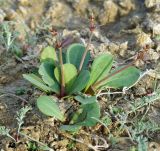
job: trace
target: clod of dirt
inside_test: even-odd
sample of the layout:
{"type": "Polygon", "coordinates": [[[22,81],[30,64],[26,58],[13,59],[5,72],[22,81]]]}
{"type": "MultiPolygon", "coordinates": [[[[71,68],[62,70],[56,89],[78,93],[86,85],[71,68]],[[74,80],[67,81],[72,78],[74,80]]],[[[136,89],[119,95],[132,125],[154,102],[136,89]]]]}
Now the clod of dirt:
{"type": "Polygon", "coordinates": [[[70,19],[72,15],[71,10],[65,3],[61,2],[57,1],[59,2],[53,2],[51,3],[49,8],[46,12],[46,17],[50,19],[51,19],[52,23],[53,24],[55,25],[53,26],[62,26],[60,25],[64,26],[65,25],[67,20],[69,20],[69,17],[70,19]]]}
{"type": "Polygon", "coordinates": [[[147,94],[146,93],[146,89],[143,87],[139,87],[135,90],[135,94],[139,96],[147,94]]]}
{"type": "Polygon", "coordinates": [[[154,6],[159,4],[160,2],[160,0],[145,0],[145,6],[148,8],[154,7],[154,6]]]}
{"type": "Polygon", "coordinates": [[[15,19],[19,16],[18,15],[14,9],[8,8],[3,11],[6,13],[5,19],[10,21],[15,19]]]}
{"type": "Polygon", "coordinates": [[[110,0],[108,1],[104,1],[103,5],[104,7],[103,11],[102,9],[100,15],[98,17],[101,24],[105,24],[108,23],[113,22],[118,18],[116,17],[127,15],[131,10],[135,9],[135,4],[130,0],[122,0],[118,1],[118,3],[113,2],[115,1],[110,0]]]}
{"type": "Polygon", "coordinates": [[[1,141],[1,143],[2,143],[4,147],[3,148],[4,151],[14,151],[15,149],[15,143],[14,143],[10,141],[12,140],[3,138],[1,141]]]}
{"type": "Polygon", "coordinates": [[[148,53],[147,51],[147,56],[145,60],[152,60],[157,61],[160,57],[159,53],[157,52],[153,49],[149,49],[148,53]],[[148,57],[148,58],[147,59],[147,57],[148,57]]]}
{"type": "MultiPolygon", "coordinates": [[[[68,144],[69,142],[69,140],[68,139],[64,139],[62,140],[54,142],[56,141],[54,141],[50,143],[50,147],[57,147],[55,146],[59,147],[60,146],[63,151],[63,147],[64,148],[66,149],[68,144]]],[[[65,151],[65,150],[64,149],[64,151],[65,151]]],[[[66,150],[66,151],[67,151],[68,150],[66,150]]]]}
{"type": "Polygon", "coordinates": [[[160,149],[160,144],[155,142],[150,142],[149,145],[149,149],[147,150],[152,151],[157,151],[155,150],[159,151],[160,149]]]}
{"type": "Polygon", "coordinates": [[[147,18],[144,20],[143,25],[148,31],[152,31],[153,36],[158,35],[160,34],[160,22],[159,13],[149,13],[151,14],[147,14],[147,18]]]}
{"type": "Polygon", "coordinates": [[[23,151],[21,150],[25,151],[28,151],[28,148],[26,144],[19,144],[16,149],[16,151],[23,151]]]}
{"type": "Polygon", "coordinates": [[[35,130],[37,131],[32,130],[30,135],[31,135],[33,139],[34,137],[34,139],[39,141],[39,140],[41,136],[41,133],[39,128],[38,130],[35,130]]]}
{"type": "Polygon", "coordinates": [[[118,7],[116,3],[115,3],[111,0],[107,1],[105,1],[103,5],[104,5],[104,11],[103,9],[99,16],[99,20],[101,24],[105,24],[109,22],[114,22],[116,20],[118,13],[118,7]]]}
{"type": "Polygon", "coordinates": [[[136,36],[136,42],[137,46],[141,47],[140,48],[145,46],[147,44],[151,44],[152,42],[151,38],[149,37],[151,36],[143,32],[142,32],[136,36]]]}
{"type": "Polygon", "coordinates": [[[126,52],[128,48],[128,41],[122,43],[119,45],[120,53],[119,51],[120,56],[124,57],[126,54],[126,52]]]}
{"type": "Polygon", "coordinates": [[[19,12],[25,17],[28,13],[26,8],[22,6],[19,6],[19,12]]]}
{"type": "Polygon", "coordinates": [[[96,30],[94,31],[94,35],[97,39],[97,40],[103,43],[107,44],[111,41],[109,39],[100,32],[100,30],[96,30]]]}
{"type": "Polygon", "coordinates": [[[112,42],[111,42],[109,46],[109,51],[110,49],[111,53],[117,52],[119,50],[119,46],[116,44],[112,42]]]}
{"type": "Polygon", "coordinates": [[[160,80],[160,64],[159,62],[154,70],[151,70],[151,71],[148,75],[152,77],[153,78],[160,80]]]}
{"type": "Polygon", "coordinates": [[[153,35],[159,35],[160,33],[160,22],[159,24],[154,24],[153,26],[153,30],[152,28],[153,32],[153,35]]]}
{"type": "Polygon", "coordinates": [[[91,5],[89,5],[89,0],[80,0],[76,1],[72,1],[72,5],[74,9],[75,9],[77,14],[82,15],[86,15],[87,8],[91,5]]]}
{"type": "Polygon", "coordinates": [[[18,0],[19,4],[20,5],[24,6],[28,6],[30,4],[29,0],[18,0]]]}
{"type": "Polygon", "coordinates": [[[118,3],[120,7],[119,8],[119,12],[120,16],[122,16],[127,15],[130,11],[135,9],[135,5],[132,0],[121,0],[119,1],[118,2],[118,3]]]}

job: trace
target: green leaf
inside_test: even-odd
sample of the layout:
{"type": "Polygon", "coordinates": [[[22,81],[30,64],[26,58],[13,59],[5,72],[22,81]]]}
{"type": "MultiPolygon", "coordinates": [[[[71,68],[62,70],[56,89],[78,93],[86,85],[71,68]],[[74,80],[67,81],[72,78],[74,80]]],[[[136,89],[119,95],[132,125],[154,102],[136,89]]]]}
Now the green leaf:
{"type": "Polygon", "coordinates": [[[81,120],[79,120],[81,113],[82,115],[83,110],[84,109],[80,108],[74,113],[73,112],[73,116],[71,120],[70,121],[70,125],[75,124],[80,124],[77,122],[81,120]]]}
{"type": "Polygon", "coordinates": [[[56,93],[57,93],[58,95],[60,90],[59,85],[56,80],[54,76],[54,67],[53,63],[48,62],[44,62],[40,65],[39,69],[39,73],[42,77],[43,81],[56,93]]]}
{"type": "MultiPolygon", "coordinates": [[[[80,109],[76,112],[72,119],[71,123],[82,126],[94,126],[97,122],[98,121],[93,118],[99,119],[100,117],[100,108],[99,104],[96,99],[96,97],[91,97],[90,100],[93,103],[86,103],[88,104],[84,103],[82,104],[80,109]]],[[[87,100],[90,98],[86,98],[87,100]]]]}
{"type": "Polygon", "coordinates": [[[74,124],[76,125],[64,125],[60,126],[60,130],[72,132],[77,132],[81,127],[81,126],[74,124]]]}
{"type": "Polygon", "coordinates": [[[67,93],[68,94],[72,94],[76,92],[79,92],[84,89],[88,82],[90,77],[90,74],[88,70],[82,70],[71,86],[71,88],[68,88],[67,93]]]}
{"type": "Polygon", "coordinates": [[[55,64],[55,66],[58,62],[57,56],[56,52],[54,48],[50,46],[49,46],[45,48],[44,49],[41,54],[40,60],[42,61],[40,62],[50,62],[55,64]]]}
{"type": "Polygon", "coordinates": [[[81,113],[83,114],[80,114],[77,122],[81,122],[77,125],[86,126],[92,126],[96,125],[97,122],[98,121],[93,118],[99,119],[100,117],[100,107],[98,102],[94,102],[96,103],[86,104],[82,105],[83,112],[81,113]]]}
{"type": "Polygon", "coordinates": [[[107,75],[111,69],[113,61],[113,59],[112,55],[108,54],[103,54],[99,56],[94,60],[94,61],[91,68],[91,72],[90,79],[86,87],[85,91],[92,85],[96,82],[100,80],[106,76],[107,76],[107,75]]]}
{"type": "MultiPolygon", "coordinates": [[[[85,50],[85,46],[81,44],[76,43],[71,45],[70,45],[68,49],[67,48],[66,59],[67,63],[70,63],[75,65],[78,70],[83,54],[85,50]]],[[[88,51],[87,55],[86,55],[82,69],[86,69],[90,59],[90,52],[88,51]]]]}
{"type": "Polygon", "coordinates": [[[40,89],[46,92],[49,92],[53,90],[49,87],[47,86],[46,86],[44,82],[37,76],[34,74],[23,74],[23,77],[34,85],[38,87],[40,89]]]}
{"type": "Polygon", "coordinates": [[[125,67],[121,67],[117,69],[116,69],[110,74],[108,79],[105,79],[107,80],[103,82],[105,83],[103,83],[98,87],[103,87],[118,88],[129,87],[133,85],[139,78],[140,76],[140,72],[141,74],[140,70],[133,66],[131,66],[127,68],[123,70],[121,70],[125,67]]]}
{"type": "Polygon", "coordinates": [[[75,113],[74,114],[71,121],[70,120],[70,125],[64,125],[59,128],[62,130],[64,130],[72,132],[76,132],[83,126],[92,126],[96,125],[97,122],[100,117],[100,108],[99,104],[96,99],[96,96],[88,97],[76,96],[75,99],[79,101],[81,104],[82,102],[81,108],[75,113]]]}
{"type": "MultiPolygon", "coordinates": [[[[64,76],[66,88],[66,90],[68,86],[69,88],[73,83],[77,75],[77,70],[75,66],[71,64],[65,64],[63,65],[64,69],[64,76]]],[[[61,75],[60,70],[60,66],[58,67],[56,67],[54,71],[54,75],[55,75],[57,81],[60,83],[61,75]]]]}
{"type": "Polygon", "coordinates": [[[64,117],[62,113],[61,113],[59,108],[55,101],[52,97],[46,96],[40,96],[37,100],[37,106],[41,112],[45,114],[46,115],[50,116],[55,117],[60,120],[63,121],[64,119],[64,117]]]}
{"type": "Polygon", "coordinates": [[[88,97],[84,97],[77,95],[79,96],[75,96],[75,100],[76,100],[82,104],[90,104],[95,102],[96,98],[96,96],[88,97]]]}

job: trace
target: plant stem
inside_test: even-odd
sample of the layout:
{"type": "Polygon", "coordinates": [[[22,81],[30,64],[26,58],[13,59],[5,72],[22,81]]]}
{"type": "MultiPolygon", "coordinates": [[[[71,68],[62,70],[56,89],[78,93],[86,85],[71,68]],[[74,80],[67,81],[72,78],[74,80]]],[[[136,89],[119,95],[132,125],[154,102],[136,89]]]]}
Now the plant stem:
{"type": "Polygon", "coordinates": [[[63,59],[62,56],[62,47],[60,47],[59,50],[59,57],[60,65],[61,79],[61,84],[60,97],[63,97],[65,93],[65,86],[64,73],[63,59]]]}
{"type": "Polygon", "coordinates": [[[4,94],[0,95],[0,99],[2,97],[9,96],[14,97],[20,100],[24,103],[28,103],[26,100],[21,97],[11,93],[5,93],[1,92],[4,94]]]}
{"type": "Polygon", "coordinates": [[[19,135],[22,124],[18,124],[17,136],[18,135],[19,135]]]}
{"type": "Polygon", "coordinates": [[[93,32],[91,32],[91,35],[90,35],[88,43],[83,54],[79,67],[78,73],[82,70],[83,64],[88,51],[88,49],[90,45],[93,35],[93,32]]]}
{"type": "Polygon", "coordinates": [[[16,142],[16,139],[9,134],[7,134],[7,136],[16,142]]]}
{"type": "Polygon", "coordinates": [[[32,138],[29,136],[21,132],[20,131],[20,135],[21,135],[33,141],[38,143],[40,145],[45,147],[51,151],[52,151],[54,150],[50,148],[45,144],[33,138],[32,138]]]}
{"type": "Polygon", "coordinates": [[[95,83],[92,87],[94,89],[105,81],[109,78],[113,76],[126,69],[133,65],[137,60],[135,60],[132,62],[126,66],[125,66],[119,70],[118,70],[115,72],[109,75],[108,75],[99,81],[95,83]]]}

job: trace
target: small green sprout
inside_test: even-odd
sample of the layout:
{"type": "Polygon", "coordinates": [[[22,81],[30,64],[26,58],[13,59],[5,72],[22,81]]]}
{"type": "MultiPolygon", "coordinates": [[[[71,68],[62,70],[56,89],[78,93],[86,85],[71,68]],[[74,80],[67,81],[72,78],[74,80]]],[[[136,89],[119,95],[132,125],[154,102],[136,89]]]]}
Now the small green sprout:
{"type": "Polygon", "coordinates": [[[22,57],[23,53],[20,47],[16,41],[17,37],[18,39],[19,33],[20,32],[15,31],[12,29],[11,28],[11,24],[15,24],[12,22],[3,22],[0,26],[0,40],[6,49],[7,52],[10,51],[15,55],[17,56],[15,57],[22,57]]]}
{"type": "Polygon", "coordinates": [[[10,138],[15,141],[16,141],[15,138],[14,138],[9,134],[10,130],[11,129],[9,129],[4,126],[0,126],[0,135],[6,136],[10,138]]]}
{"type": "Polygon", "coordinates": [[[27,106],[26,106],[22,108],[18,111],[17,112],[17,118],[16,116],[18,126],[18,130],[16,131],[18,131],[18,135],[19,135],[21,127],[24,122],[24,118],[25,118],[27,112],[32,109],[31,107],[27,106]]]}

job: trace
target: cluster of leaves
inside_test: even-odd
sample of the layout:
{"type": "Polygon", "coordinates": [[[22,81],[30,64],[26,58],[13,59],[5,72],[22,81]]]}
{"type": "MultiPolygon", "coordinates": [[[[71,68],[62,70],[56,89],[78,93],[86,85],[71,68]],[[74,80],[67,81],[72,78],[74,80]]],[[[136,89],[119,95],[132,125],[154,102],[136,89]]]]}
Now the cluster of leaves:
{"type": "MultiPolygon", "coordinates": [[[[40,57],[41,64],[38,71],[41,78],[37,75],[33,74],[24,74],[23,77],[29,81],[37,87],[48,94],[56,94],[57,98],[62,97],[71,96],[77,101],[81,104],[79,109],[73,116],[68,125],[64,125],[60,128],[67,130],[74,131],[78,129],[82,126],[94,126],[98,121],[94,119],[100,119],[100,108],[99,104],[95,95],[97,91],[106,88],[119,88],[128,87],[134,84],[138,79],[140,75],[140,70],[131,65],[127,66],[120,67],[112,70],[113,62],[113,56],[109,54],[103,54],[96,57],[90,67],[91,54],[88,50],[86,54],[82,66],[81,70],[79,70],[80,64],[82,63],[82,59],[86,50],[85,46],[81,44],[76,43],[70,45],[67,50],[63,49],[63,55],[58,59],[58,54],[60,57],[60,51],[56,52],[55,48],[49,46],[45,48],[41,54],[41,59],[40,57]],[[62,82],[62,78],[64,78],[64,94],[61,94],[62,82]],[[88,94],[86,95],[78,95],[80,91],[81,93],[88,94]],[[60,62],[61,57],[62,57],[62,61],[60,62]]],[[[60,110],[57,104],[57,99],[50,96],[44,95],[46,96],[40,96],[37,100],[37,105],[41,112],[49,116],[53,116],[60,120],[64,122],[66,118],[60,110]]]]}

